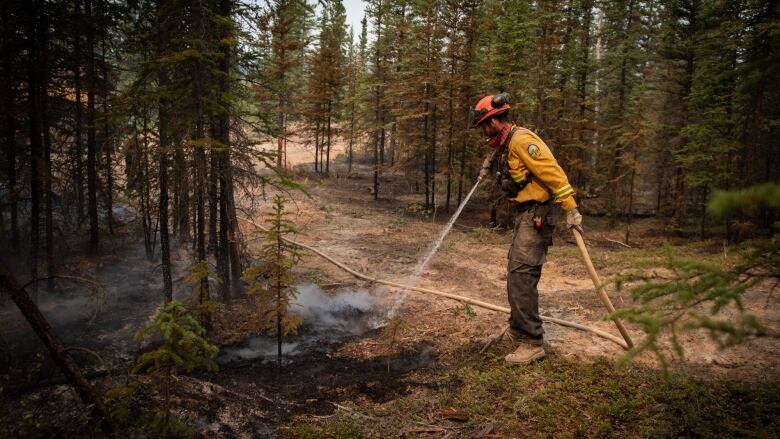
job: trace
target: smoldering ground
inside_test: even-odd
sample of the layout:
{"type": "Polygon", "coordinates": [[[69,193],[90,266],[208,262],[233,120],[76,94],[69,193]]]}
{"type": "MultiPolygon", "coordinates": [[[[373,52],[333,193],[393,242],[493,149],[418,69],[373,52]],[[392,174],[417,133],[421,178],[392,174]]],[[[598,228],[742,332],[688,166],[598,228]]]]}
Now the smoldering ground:
{"type": "MultiPolygon", "coordinates": [[[[116,359],[121,363],[132,359],[139,348],[133,337],[141,329],[151,323],[163,302],[158,262],[147,260],[142,246],[130,238],[118,234],[105,255],[96,260],[84,261],[75,258],[68,266],[62,266],[59,271],[73,277],[58,278],[53,291],[47,291],[45,282],[38,282],[37,304],[59,338],[67,348],[86,348],[99,354],[106,363],[116,359]]],[[[50,364],[45,348],[12,301],[0,301],[0,354],[6,352],[14,355],[0,355],[0,371],[19,369],[24,365],[43,363],[38,376],[25,374],[25,380],[32,382],[58,375],[58,371],[50,364]]],[[[189,289],[181,285],[180,279],[177,283],[175,299],[183,302],[190,294],[189,289]]],[[[174,258],[174,272],[184,273],[186,269],[186,257],[174,258]]],[[[97,366],[92,356],[85,358],[86,364],[79,362],[82,367],[97,366]]],[[[187,252],[186,246],[174,247],[174,251],[187,252]]]]}
{"type": "MultiPolygon", "coordinates": [[[[112,255],[105,256],[94,266],[80,274],[89,282],[58,280],[56,290],[49,292],[41,286],[38,293],[38,306],[66,347],[86,348],[97,352],[107,360],[115,357],[123,361],[131,360],[140,349],[133,337],[141,329],[151,323],[162,302],[161,288],[157,264],[147,260],[142,249],[120,242],[112,255]]],[[[339,290],[332,294],[326,293],[314,284],[297,285],[298,293],[293,310],[304,318],[304,322],[297,335],[287,337],[283,347],[283,354],[287,359],[309,352],[327,352],[333,345],[353,337],[357,337],[381,326],[387,310],[382,299],[387,293],[381,288],[373,291],[355,287],[339,290]]],[[[2,370],[8,370],[39,358],[48,359],[42,344],[11,301],[7,299],[0,304],[0,350],[14,355],[0,355],[2,370]]],[[[244,341],[222,349],[218,360],[223,364],[251,361],[276,361],[276,339],[272,335],[253,336],[244,341]]],[[[175,299],[185,301],[190,294],[189,289],[177,284],[175,299]]],[[[41,367],[40,378],[47,378],[57,374],[53,368],[41,367]]],[[[181,261],[188,258],[174,258],[176,272],[184,272],[186,268],[181,261]]]]}
{"type": "MultiPolygon", "coordinates": [[[[315,284],[301,284],[296,286],[297,296],[291,311],[303,317],[303,323],[297,334],[286,336],[282,348],[284,362],[289,363],[295,357],[305,353],[326,352],[331,349],[333,345],[351,338],[360,336],[383,325],[383,318],[387,311],[382,300],[384,289],[372,291],[360,288],[342,289],[331,295],[327,294],[315,284]]],[[[252,361],[275,361],[277,353],[277,340],[272,334],[252,337],[242,342],[224,348],[220,351],[219,362],[224,365],[252,361]]]]}

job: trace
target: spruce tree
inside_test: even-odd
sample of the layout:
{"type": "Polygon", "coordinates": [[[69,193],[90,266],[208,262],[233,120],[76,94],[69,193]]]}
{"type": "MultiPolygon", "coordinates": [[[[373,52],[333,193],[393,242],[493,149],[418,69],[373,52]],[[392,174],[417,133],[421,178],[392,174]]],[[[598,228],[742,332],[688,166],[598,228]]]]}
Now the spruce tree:
{"type": "Polygon", "coordinates": [[[262,330],[274,333],[277,339],[277,373],[281,373],[283,337],[296,333],[303,320],[301,316],[294,312],[293,305],[297,295],[292,270],[301,257],[297,248],[285,241],[286,236],[297,233],[296,225],[288,219],[289,214],[285,209],[285,199],[277,194],[274,198],[271,212],[267,215],[266,222],[268,226],[259,262],[245,270],[242,279],[248,283],[248,293],[257,297],[260,325],[262,330]]]}

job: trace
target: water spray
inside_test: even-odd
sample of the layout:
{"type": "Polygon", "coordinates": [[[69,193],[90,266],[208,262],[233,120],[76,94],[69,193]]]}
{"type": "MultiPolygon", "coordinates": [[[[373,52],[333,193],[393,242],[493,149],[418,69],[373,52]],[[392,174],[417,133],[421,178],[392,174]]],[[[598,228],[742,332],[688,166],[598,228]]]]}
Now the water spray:
{"type": "Polygon", "coordinates": [[[482,176],[479,176],[475,184],[462,201],[455,212],[440,233],[438,237],[431,246],[425,256],[415,268],[411,275],[408,279],[404,287],[399,293],[396,300],[388,314],[390,318],[395,315],[399,306],[403,303],[410,289],[416,285],[420,277],[440,247],[444,239],[450,231],[469,200],[482,180],[482,176]]]}

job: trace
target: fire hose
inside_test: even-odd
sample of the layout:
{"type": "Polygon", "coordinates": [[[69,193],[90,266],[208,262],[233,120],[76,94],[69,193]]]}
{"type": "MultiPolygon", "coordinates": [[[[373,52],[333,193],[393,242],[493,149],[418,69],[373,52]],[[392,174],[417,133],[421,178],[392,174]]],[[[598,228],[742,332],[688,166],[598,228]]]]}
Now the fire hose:
{"type": "MultiPolygon", "coordinates": [[[[615,309],[605,290],[603,285],[600,280],[590,257],[581,232],[581,231],[573,227],[572,232],[574,236],[582,258],[591,279],[602,302],[610,313],[615,313],[615,309]]],[[[614,318],[614,322],[623,338],[629,349],[635,346],[625,327],[620,320],[614,318]]]]}
{"type": "MultiPolygon", "coordinates": [[[[347,272],[355,277],[374,283],[380,284],[400,289],[405,289],[427,294],[440,296],[485,309],[509,314],[511,309],[464,296],[426,288],[405,285],[395,282],[372,277],[359,272],[319,250],[311,246],[297,242],[288,238],[282,237],[283,240],[289,244],[312,252],[347,272]]],[[[634,345],[624,328],[617,320],[618,327],[625,339],[623,339],[599,329],[548,316],[540,316],[543,321],[592,333],[600,337],[612,341],[627,350],[634,345]]],[[[598,279],[598,275],[594,279],[595,271],[586,250],[583,254],[584,241],[580,250],[599,294],[603,301],[606,294],[598,279]]],[[[267,228],[245,217],[240,218],[263,231],[268,231],[267,228]]],[[[605,298],[609,305],[610,312],[614,312],[614,307],[610,308],[611,304],[608,297],[605,298]]],[[[575,239],[579,236],[578,247],[583,237],[575,232],[575,239]]]]}

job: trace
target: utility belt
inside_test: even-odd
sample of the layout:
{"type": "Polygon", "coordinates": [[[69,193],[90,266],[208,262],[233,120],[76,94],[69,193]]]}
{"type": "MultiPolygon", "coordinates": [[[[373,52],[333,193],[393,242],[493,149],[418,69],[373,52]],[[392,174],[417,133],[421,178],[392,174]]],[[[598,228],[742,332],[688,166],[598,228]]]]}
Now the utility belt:
{"type": "Polygon", "coordinates": [[[540,202],[535,200],[531,200],[520,203],[516,203],[515,207],[515,211],[518,213],[524,212],[532,208],[535,208],[539,206],[547,206],[553,204],[553,197],[550,197],[546,202],[540,202]]]}
{"type": "Polygon", "coordinates": [[[530,222],[536,231],[545,235],[550,244],[552,244],[552,230],[558,222],[559,208],[553,204],[553,199],[551,196],[547,201],[543,202],[532,200],[520,203],[515,206],[515,219],[516,225],[520,222],[530,222]]]}

